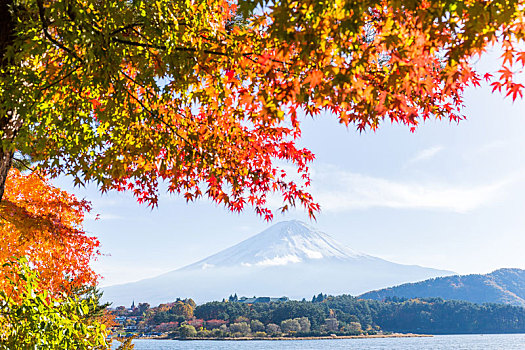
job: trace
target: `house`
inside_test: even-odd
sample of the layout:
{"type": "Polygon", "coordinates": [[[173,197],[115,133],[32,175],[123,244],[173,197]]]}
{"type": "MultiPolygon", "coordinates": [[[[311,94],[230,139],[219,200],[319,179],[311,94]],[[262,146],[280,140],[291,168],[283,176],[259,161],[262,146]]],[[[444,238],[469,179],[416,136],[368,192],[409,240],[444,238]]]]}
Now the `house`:
{"type": "Polygon", "coordinates": [[[262,303],[279,302],[284,302],[289,301],[289,298],[284,296],[279,298],[265,297],[252,297],[254,298],[241,297],[238,301],[238,302],[248,304],[262,303]]]}

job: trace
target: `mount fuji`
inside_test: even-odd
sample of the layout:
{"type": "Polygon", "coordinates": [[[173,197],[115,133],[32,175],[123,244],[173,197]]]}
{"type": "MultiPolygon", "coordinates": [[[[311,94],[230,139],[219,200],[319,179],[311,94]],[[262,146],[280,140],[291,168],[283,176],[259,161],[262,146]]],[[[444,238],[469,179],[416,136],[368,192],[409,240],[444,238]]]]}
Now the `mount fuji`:
{"type": "Polygon", "coordinates": [[[199,302],[203,302],[222,299],[233,293],[249,296],[279,296],[284,295],[294,299],[308,298],[321,292],[329,294],[360,294],[367,291],[408,282],[420,281],[430,278],[455,274],[453,272],[433,269],[414,265],[402,265],[358,252],[338,242],[330,236],[300,221],[289,221],[276,224],[262,232],[214,255],[176,270],[151,278],[135,282],[103,288],[105,301],[113,302],[114,306],[131,304],[132,301],[147,302],[153,305],[174,300],[178,297],[190,297],[199,302]]]}

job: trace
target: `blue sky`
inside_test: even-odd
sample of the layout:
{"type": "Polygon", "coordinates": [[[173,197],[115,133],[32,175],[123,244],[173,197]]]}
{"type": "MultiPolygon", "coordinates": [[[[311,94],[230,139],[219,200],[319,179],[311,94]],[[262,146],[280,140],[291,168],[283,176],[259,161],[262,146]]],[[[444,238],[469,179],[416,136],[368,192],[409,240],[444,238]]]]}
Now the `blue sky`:
{"type": "MultiPolygon", "coordinates": [[[[488,87],[467,90],[465,97],[467,119],[458,124],[445,121],[427,121],[411,134],[406,127],[385,123],[379,131],[360,134],[339,124],[334,116],[324,115],[315,119],[304,119],[302,145],[311,149],[316,155],[316,160],[311,167],[313,184],[311,191],[322,207],[315,226],[356,250],[400,263],[421,265],[464,273],[484,273],[502,267],[525,268],[525,108],[524,101],[513,102],[497,93],[493,95],[488,87]]],[[[61,178],[54,181],[57,185],[91,201],[100,219],[87,218],[84,225],[88,232],[101,238],[103,255],[94,264],[95,269],[105,277],[102,286],[142,279],[189,264],[256,234],[270,225],[248,210],[240,214],[234,214],[204,199],[190,205],[176,196],[163,196],[157,210],[138,205],[130,194],[122,193],[99,194],[96,187],[73,188],[69,179],[61,178]]],[[[276,214],[274,222],[292,219],[309,220],[300,207],[284,215],[276,214]]],[[[495,71],[494,54],[477,63],[480,68],[495,71]]]]}

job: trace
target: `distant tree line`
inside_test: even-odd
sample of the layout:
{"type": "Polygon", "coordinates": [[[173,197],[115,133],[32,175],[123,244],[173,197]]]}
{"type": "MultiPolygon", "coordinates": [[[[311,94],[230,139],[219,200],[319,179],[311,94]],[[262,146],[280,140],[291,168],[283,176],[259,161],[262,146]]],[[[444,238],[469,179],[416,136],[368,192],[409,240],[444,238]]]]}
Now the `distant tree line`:
{"type": "Polygon", "coordinates": [[[440,298],[429,298],[427,299],[415,299],[398,302],[391,301],[378,304],[376,322],[383,329],[394,330],[398,332],[407,332],[437,334],[456,334],[461,333],[465,334],[480,333],[525,333],[525,308],[503,304],[476,304],[463,301],[445,301],[440,298]]]}
{"type": "Polygon", "coordinates": [[[393,298],[381,301],[359,299],[348,295],[330,296],[319,294],[310,301],[298,301],[255,303],[251,304],[234,301],[236,297],[228,300],[210,302],[196,306],[192,299],[178,300],[173,303],[160,305],[154,308],[136,308],[132,315],[142,314],[137,321],[137,331],[143,333],[154,332],[180,338],[205,337],[262,337],[348,335],[373,334],[380,332],[389,332],[435,334],[502,333],[525,333],[525,308],[500,304],[475,304],[463,301],[446,301],[440,298],[418,299],[407,299],[393,298]]]}

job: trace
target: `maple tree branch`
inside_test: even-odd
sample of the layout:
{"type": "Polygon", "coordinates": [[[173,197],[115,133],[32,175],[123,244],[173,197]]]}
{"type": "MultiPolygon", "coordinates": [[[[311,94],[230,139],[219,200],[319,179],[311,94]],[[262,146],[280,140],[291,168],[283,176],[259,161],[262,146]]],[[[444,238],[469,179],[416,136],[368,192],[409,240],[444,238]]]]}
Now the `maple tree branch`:
{"type": "MultiPolygon", "coordinates": [[[[168,46],[162,45],[157,45],[127,40],[113,37],[112,40],[115,42],[117,42],[125,44],[139,47],[159,49],[160,50],[166,50],[168,46]]],[[[230,56],[227,53],[210,50],[202,50],[202,52],[210,54],[218,55],[223,56],[230,56]]],[[[194,52],[198,52],[199,50],[192,48],[178,47],[172,48],[177,51],[194,52]]]]}
{"type": "Polygon", "coordinates": [[[189,141],[184,137],[179,134],[173,127],[172,125],[166,122],[165,122],[163,118],[158,118],[158,115],[152,114],[152,117],[157,121],[158,121],[167,127],[174,134],[181,139],[194,150],[197,154],[203,158],[204,158],[204,154],[198,149],[189,141]]]}
{"type": "Polygon", "coordinates": [[[123,39],[112,37],[111,40],[115,42],[121,43],[133,46],[148,48],[152,48],[164,50],[167,48],[165,45],[155,45],[137,42],[123,39]]]}
{"type": "MultiPolygon", "coordinates": [[[[135,22],[130,24],[129,24],[114,30],[108,34],[111,36],[118,34],[126,30],[136,28],[134,27],[139,27],[145,24],[141,22],[135,22]]],[[[188,24],[185,22],[167,22],[166,25],[174,25],[185,26],[188,24]]],[[[98,32],[101,33],[101,31],[98,32]]]]}
{"type": "Polygon", "coordinates": [[[132,82],[145,90],[147,94],[151,96],[151,97],[155,97],[155,94],[148,89],[148,87],[141,83],[137,81],[126,73],[124,71],[120,70],[120,73],[124,75],[126,78],[132,82]]]}
{"type": "Polygon", "coordinates": [[[73,69],[64,76],[60,78],[55,81],[48,84],[41,88],[39,89],[42,91],[54,86],[61,82],[69,77],[81,67],[77,67],[73,69]]]}
{"type": "MultiPolygon", "coordinates": [[[[134,46],[148,48],[152,48],[162,50],[166,50],[168,46],[162,45],[158,45],[146,43],[142,43],[118,38],[112,38],[113,41],[134,46]]],[[[230,57],[228,53],[211,50],[205,50],[207,49],[201,51],[208,54],[230,57]]],[[[178,47],[174,48],[177,51],[194,52],[200,51],[199,50],[192,48],[178,47]]],[[[247,58],[256,63],[258,62],[249,56],[257,55],[261,56],[252,52],[242,54],[242,56],[247,58]]],[[[287,64],[291,64],[293,63],[270,58],[267,60],[285,65],[287,64]]]]}
{"type": "Polygon", "coordinates": [[[156,121],[161,123],[170,129],[171,132],[186,143],[189,146],[198,154],[202,157],[205,155],[199,150],[188,140],[177,132],[173,127],[173,126],[163,120],[163,118],[159,118],[159,113],[156,113],[147,107],[135,96],[124,86],[122,84],[122,87],[130,97],[134,99],[147,113],[156,121]]]}
{"type": "Polygon", "coordinates": [[[45,181],[47,180],[41,176],[37,171],[35,168],[32,168],[25,163],[24,160],[19,159],[15,157],[11,158],[15,161],[16,161],[25,168],[30,171],[37,176],[40,180],[45,181]]]}
{"type": "Polygon", "coordinates": [[[82,60],[75,52],[64,45],[57,40],[50,34],[48,30],[49,22],[45,17],[45,11],[44,6],[42,0],[37,0],[37,4],[39,11],[39,17],[42,23],[42,29],[45,37],[54,44],[61,49],[66,52],[71,56],[78,60],[78,61],[82,62],[82,60]]]}
{"type": "MultiPolygon", "coordinates": [[[[138,31],[134,29],[136,26],[140,26],[143,23],[132,23],[132,24],[125,26],[114,31],[110,33],[110,37],[123,31],[128,29],[132,29],[138,36],[144,39],[148,43],[143,43],[135,41],[113,37],[111,39],[112,41],[133,46],[163,50],[169,48],[165,45],[156,45],[152,43],[138,31]]],[[[230,57],[228,53],[204,49],[202,52],[215,55],[230,57]]],[[[195,52],[200,51],[194,48],[178,47],[174,48],[176,51],[191,52],[195,52]]],[[[261,55],[251,52],[243,53],[242,56],[247,58],[254,62],[257,62],[249,56],[256,55],[260,56],[261,55]]],[[[290,65],[293,63],[279,60],[272,58],[268,58],[268,60],[285,65],[290,65]]],[[[97,33],[102,34],[101,30],[96,28],[92,27],[97,33]]],[[[186,25],[186,22],[181,22],[177,25],[186,25]]],[[[205,39],[210,40],[210,37],[205,39]]],[[[202,35],[200,36],[204,39],[202,35]]]]}
{"type": "Polygon", "coordinates": [[[134,23],[127,25],[123,27],[116,29],[109,34],[111,36],[118,34],[121,32],[122,32],[129,29],[133,29],[134,27],[142,25],[142,23],[134,23]]]}
{"type": "MultiPolygon", "coordinates": [[[[164,45],[156,45],[147,43],[143,43],[117,38],[112,38],[113,41],[134,46],[157,49],[161,50],[165,50],[168,48],[164,45]]],[[[202,50],[202,52],[209,54],[227,57],[231,57],[228,53],[215,51],[211,50],[202,50]]],[[[250,56],[256,55],[261,56],[252,52],[242,54],[242,56],[246,58],[255,63],[260,63],[255,59],[250,56]]],[[[191,52],[197,52],[198,50],[193,48],[176,47],[174,48],[176,51],[191,52]]],[[[267,60],[284,65],[290,65],[293,63],[270,58],[267,60]]],[[[276,71],[285,73],[289,73],[289,69],[285,69],[275,68],[276,71]]]]}
{"type": "Polygon", "coordinates": [[[35,172],[35,169],[28,166],[24,161],[24,160],[16,158],[17,157],[13,157],[13,160],[18,162],[27,169],[33,172],[35,172]]]}

